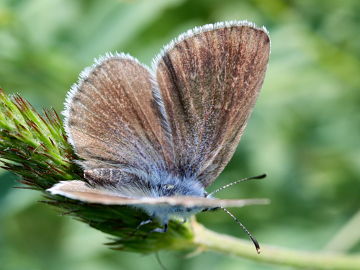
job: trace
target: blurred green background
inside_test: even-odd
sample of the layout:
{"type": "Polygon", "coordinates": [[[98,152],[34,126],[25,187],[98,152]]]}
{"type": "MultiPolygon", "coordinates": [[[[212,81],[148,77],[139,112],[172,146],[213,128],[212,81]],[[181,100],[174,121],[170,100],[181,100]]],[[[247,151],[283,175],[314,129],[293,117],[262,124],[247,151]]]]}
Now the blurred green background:
{"type": "MultiPolygon", "coordinates": [[[[272,203],[268,206],[254,206],[233,211],[262,243],[310,251],[331,250],[353,253],[360,252],[359,230],[360,226],[360,158],[359,138],[360,132],[360,37],[360,1],[264,0],[241,1],[181,0],[117,1],[113,0],[1,0],[0,5],[0,85],[7,93],[18,92],[39,109],[52,106],[58,111],[62,110],[66,92],[76,80],[80,71],[92,63],[93,58],[110,51],[128,52],[148,65],[163,45],[188,28],[218,21],[246,19],[267,27],[272,38],[272,53],[263,90],[235,156],[211,190],[233,180],[266,172],[268,180],[241,184],[218,195],[224,198],[270,197],[272,203]]],[[[161,269],[153,255],[143,255],[111,251],[101,244],[107,241],[107,236],[67,217],[62,217],[49,206],[37,202],[42,198],[38,192],[14,189],[17,177],[5,171],[0,171],[0,270],[30,270],[55,269],[80,270],[161,269]]],[[[267,265],[219,254],[207,253],[191,258],[185,258],[186,253],[162,251],[159,255],[168,269],[289,269],[284,267],[267,265]]],[[[204,225],[216,231],[244,238],[245,234],[230,217],[221,212],[199,214],[198,218],[204,225]]]]}

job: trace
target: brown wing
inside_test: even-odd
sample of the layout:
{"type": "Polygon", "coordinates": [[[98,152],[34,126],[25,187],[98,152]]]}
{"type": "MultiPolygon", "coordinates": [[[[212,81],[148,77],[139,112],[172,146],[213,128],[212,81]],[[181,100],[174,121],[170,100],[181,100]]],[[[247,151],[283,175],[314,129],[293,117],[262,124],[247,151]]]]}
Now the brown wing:
{"type": "Polygon", "coordinates": [[[59,195],[89,203],[94,203],[108,205],[169,205],[189,207],[193,207],[197,206],[202,207],[242,207],[247,205],[266,204],[270,201],[264,199],[222,200],[218,199],[195,197],[177,196],[179,197],[160,197],[156,198],[152,197],[132,198],[126,197],[122,197],[114,193],[107,189],[101,189],[88,187],[83,181],[75,180],[71,181],[63,181],[56,184],[47,191],[54,195],[59,195]]]}
{"type": "Polygon", "coordinates": [[[131,57],[123,54],[116,55],[109,55],[97,61],[93,67],[87,69],[82,73],[79,83],[74,86],[68,95],[65,113],[65,126],[70,141],[79,157],[83,159],[82,165],[87,169],[110,167],[145,169],[151,170],[153,166],[168,166],[169,160],[166,155],[166,142],[164,138],[158,113],[153,103],[150,71],[131,57]]]}
{"type": "Polygon", "coordinates": [[[232,156],[240,139],[263,81],[270,51],[270,43],[268,35],[264,29],[260,29],[247,22],[228,22],[197,28],[182,35],[178,39],[166,46],[162,53],[154,60],[154,67],[159,89],[165,108],[169,122],[175,155],[175,163],[180,173],[194,174],[206,186],[213,182],[232,156]]]}

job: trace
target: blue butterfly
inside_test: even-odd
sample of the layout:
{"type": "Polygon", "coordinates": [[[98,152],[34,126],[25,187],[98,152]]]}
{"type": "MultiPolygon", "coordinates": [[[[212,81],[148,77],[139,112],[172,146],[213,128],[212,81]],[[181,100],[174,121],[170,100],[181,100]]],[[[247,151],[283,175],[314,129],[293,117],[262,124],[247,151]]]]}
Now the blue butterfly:
{"type": "MultiPolygon", "coordinates": [[[[208,194],[205,190],[217,177],[228,163],[236,148],[243,132],[263,82],[270,52],[270,41],[266,30],[246,21],[234,21],[207,25],[187,31],[165,46],[154,59],[151,68],[140,63],[134,58],[126,54],[108,54],[95,61],[93,66],[85,69],[80,75],[80,79],[68,93],[65,112],[65,128],[69,140],[79,158],[78,162],[84,170],[84,180],[62,181],[50,189],[51,193],[86,202],[115,205],[130,205],[144,210],[149,216],[158,220],[164,225],[156,231],[166,231],[169,219],[179,217],[185,218],[204,210],[222,208],[233,217],[245,230],[259,249],[257,242],[243,226],[225,207],[239,207],[249,204],[264,203],[264,200],[224,200],[213,198],[215,192],[208,194]]],[[[265,177],[261,175],[250,179],[265,177]]],[[[237,181],[225,187],[241,181],[237,181]]]]}

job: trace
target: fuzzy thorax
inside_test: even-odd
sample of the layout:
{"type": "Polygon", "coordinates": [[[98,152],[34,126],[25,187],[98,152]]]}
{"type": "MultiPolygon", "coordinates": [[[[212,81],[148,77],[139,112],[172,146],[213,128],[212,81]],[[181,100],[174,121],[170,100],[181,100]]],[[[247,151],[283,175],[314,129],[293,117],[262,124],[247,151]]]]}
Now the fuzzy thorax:
{"type": "MultiPolygon", "coordinates": [[[[179,196],[202,197],[206,197],[206,193],[203,186],[199,182],[192,179],[181,179],[174,177],[169,177],[164,179],[158,183],[151,183],[150,185],[151,193],[152,197],[164,197],[179,196]]],[[[197,213],[202,211],[205,208],[200,206],[190,207],[166,205],[139,205],[139,208],[145,211],[148,215],[157,219],[163,224],[167,223],[169,219],[174,218],[186,218],[197,213]]]]}

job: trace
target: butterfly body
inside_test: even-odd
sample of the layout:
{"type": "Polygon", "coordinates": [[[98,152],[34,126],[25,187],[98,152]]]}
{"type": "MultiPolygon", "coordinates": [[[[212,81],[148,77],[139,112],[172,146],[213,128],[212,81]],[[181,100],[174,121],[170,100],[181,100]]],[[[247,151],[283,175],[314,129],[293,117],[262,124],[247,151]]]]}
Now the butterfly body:
{"type": "MultiPolygon", "coordinates": [[[[134,198],[140,199],[145,197],[150,198],[175,197],[175,196],[184,197],[199,197],[203,198],[207,197],[207,193],[202,185],[195,177],[183,176],[175,176],[168,172],[156,169],[151,170],[151,173],[132,171],[128,170],[127,175],[128,179],[125,179],[123,170],[103,168],[102,169],[85,170],[84,176],[87,180],[90,187],[104,190],[116,196],[134,198]]],[[[176,206],[166,205],[148,205],[144,204],[135,206],[145,211],[148,215],[158,220],[164,225],[172,217],[185,218],[202,211],[205,207],[185,207],[180,205],[176,206]]]]}

